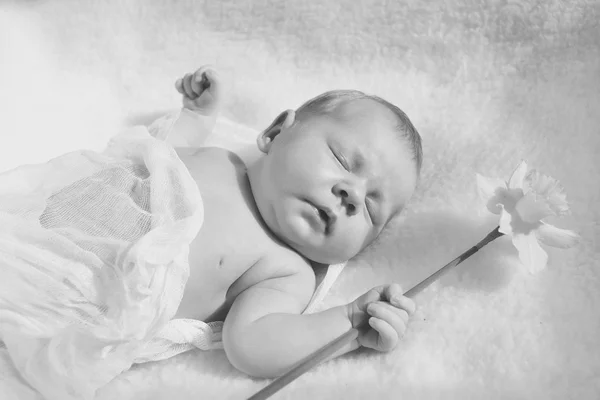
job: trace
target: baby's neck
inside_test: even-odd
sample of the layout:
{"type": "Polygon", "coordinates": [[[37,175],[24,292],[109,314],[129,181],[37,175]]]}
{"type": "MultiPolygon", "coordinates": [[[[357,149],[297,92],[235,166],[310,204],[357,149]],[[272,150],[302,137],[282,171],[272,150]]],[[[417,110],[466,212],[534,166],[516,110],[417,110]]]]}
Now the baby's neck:
{"type": "Polygon", "coordinates": [[[264,162],[264,158],[261,157],[246,164],[246,169],[245,173],[248,181],[252,199],[254,202],[255,208],[262,224],[274,235],[276,235],[269,226],[264,216],[266,211],[262,205],[266,202],[260,197],[264,196],[265,190],[262,184],[264,180],[260,178],[263,176],[265,167],[264,162]]]}
{"type": "Polygon", "coordinates": [[[262,182],[260,178],[263,173],[264,167],[264,161],[262,157],[258,158],[258,159],[246,164],[246,175],[249,183],[252,196],[255,200],[256,205],[260,212],[261,212],[258,201],[256,201],[257,195],[260,196],[261,186],[260,182],[262,182]]]}

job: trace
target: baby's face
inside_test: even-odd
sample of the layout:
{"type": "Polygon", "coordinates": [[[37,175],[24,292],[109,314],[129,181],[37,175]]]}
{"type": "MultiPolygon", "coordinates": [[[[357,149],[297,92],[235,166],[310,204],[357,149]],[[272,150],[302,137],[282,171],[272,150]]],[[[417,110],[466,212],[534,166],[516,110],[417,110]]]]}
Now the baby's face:
{"type": "Polygon", "coordinates": [[[271,230],[290,246],[306,257],[317,262],[329,264],[345,261],[356,255],[376,238],[391,219],[399,213],[412,194],[416,183],[416,170],[408,146],[395,129],[395,120],[391,111],[371,100],[358,100],[345,105],[333,115],[317,115],[306,117],[299,123],[283,128],[273,140],[263,160],[260,188],[255,196],[261,215],[271,230]]]}

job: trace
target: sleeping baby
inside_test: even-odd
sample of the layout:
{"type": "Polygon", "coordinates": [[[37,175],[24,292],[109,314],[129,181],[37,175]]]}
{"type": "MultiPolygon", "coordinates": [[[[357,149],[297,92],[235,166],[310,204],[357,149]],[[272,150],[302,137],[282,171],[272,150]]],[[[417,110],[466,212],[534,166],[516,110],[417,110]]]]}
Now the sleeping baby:
{"type": "Polygon", "coordinates": [[[284,373],[308,355],[353,327],[364,327],[356,340],[338,353],[336,357],[362,346],[385,352],[396,347],[416,306],[395,283],[374,288],[348,304],[309,314],[304,313],[314,293],[318,269],[349,260],[374,242],[400,214],[416,187],[422,160],[420,136],[402,110],[380,98],[355,91],[332,91],[313,98],[296,110],[283,111],[256,139],[261,156],[247,166],[231,151],[202,146],[203,140],[211,131],[219,108],[219,80],[213,68],[205,67],[178,80],[175,87],[183,96],[183,108],[177,116],[114,137],[104,153],[85,151],[59,157],[44,166],[25,166],[0,176],[0,184],[11,189],[0,201],[0,221],[6,227],[0,241],[0,334],[18,370],[31,385],[50,398],[85,398],[134,363],[160,359],[189,348],[186,326],[205,330],[219,326],[222,346],[232,365],[250,376],[272,378],[284,373]],[[161,355],[151,354],[168,340],[171,350],[161,355]]]}

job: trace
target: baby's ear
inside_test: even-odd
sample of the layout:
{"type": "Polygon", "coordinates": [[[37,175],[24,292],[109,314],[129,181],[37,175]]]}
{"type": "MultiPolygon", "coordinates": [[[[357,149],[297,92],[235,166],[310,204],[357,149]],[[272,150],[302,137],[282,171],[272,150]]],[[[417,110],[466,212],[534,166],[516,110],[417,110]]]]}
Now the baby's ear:
{"type": "Polygon", "coordinates": [[[260,151],[264,153],[268,153],[272,143],[276,136],[284,130],[292,126],[295,121],[295,110],[286,110],[279,115],[272,123],[269,127],[264,130],[257,138],[257,144],[260,151]]]}

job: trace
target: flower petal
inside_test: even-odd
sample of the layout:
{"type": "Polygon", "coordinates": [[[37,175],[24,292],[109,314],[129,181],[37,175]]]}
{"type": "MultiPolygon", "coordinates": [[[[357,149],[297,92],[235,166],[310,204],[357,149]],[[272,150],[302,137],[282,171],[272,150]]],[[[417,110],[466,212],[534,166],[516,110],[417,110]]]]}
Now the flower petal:
{"type": "Polygon", "coordinates": [[[509,179],[508,186],[509,189],[522,189],[525,176],[527,172],[527,164],[523,159],[516,168],[509,179]]]}
{"type": "Polygon", "coordinates": [[[497,205],[501,202],[497,198],[498,193],[498,189],[506,189],[507,186],[505,182],[499,179],[485,177],[477,173],[476,175],[478,190],[479,195],[482,201],[486,202],[486,205],[489,211],[495,214],[500,214],[502,208],[497,205]]]}
{"type": "Polygon", "coordinates": [[[548,207],[552,210],[552,214],[559,216],[566,215],[569,211],[569,207],[564,189],[560,183],[555,179],[549,176],[541,174],[536,170],[532,170],[527,176],[524,183],[526,192],[535,195],[537,201],[542,201],[548,204],[548,207]]]}
{"type": "Polygon", "coordinates": [[[499,224],[499,232],[503,233],[503,234],[512,236],[513,235],[512,222],[512,215],[508,212],[501,206],[500,206],[502,209],[499,224]]]}
{"type": "Polygon", "coordinates": [[[537,237],[543,244],[560,248],[570,248],[577,244],[580,238],[579,235],[572,231],[559,228],[549,224],[541,223],[543,224],[536,229],[535,233],[537,237]]]}
{"type": "Polygon", "coordinates": [[[529,223],[534,223],[539,222],[543,218],[547,217],[554,214],[552,210],[547,203],[540,199],[536,199],[535,194],[529,192],[522,198],[517,202],[515,207],[516,211],[523,220],[529,223]]]}
{"type": "Polygon", "coordinates": [[[535,273],[540,271],[546,267],[548,257],[546,253],[539,244],[535,235],[533,233],[529,234],[518,234],[513,236],[512,241],[513,245],[517,248],[522,264],[526,266],[531,273],[535,273]]]}

